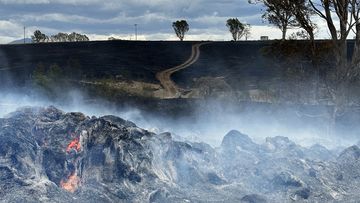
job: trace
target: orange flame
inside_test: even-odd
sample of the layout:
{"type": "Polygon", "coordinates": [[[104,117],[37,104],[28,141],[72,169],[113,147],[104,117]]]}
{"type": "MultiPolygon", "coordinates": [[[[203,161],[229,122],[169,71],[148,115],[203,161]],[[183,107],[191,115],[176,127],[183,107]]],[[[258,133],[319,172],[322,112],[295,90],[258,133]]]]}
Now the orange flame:
{"type": "Polygon", "coordinates": [[[78,153],[81,149],[81,146],[79,140],[79,138],[75,138],[75,139],[71,141],[69,145],[67,147],[66,152],[68,153],[72,150],[70,149],[75,149],[78,153]]]}
{"type": "Polygon", "coordinates": [[[74,173],[72,174],[68,177],[67,181],[63,181],[63,179],[60,183],[61,187],[66,190],[72,193],[74,193],[76,190],[80,182],[80,178],[74,173]]]}

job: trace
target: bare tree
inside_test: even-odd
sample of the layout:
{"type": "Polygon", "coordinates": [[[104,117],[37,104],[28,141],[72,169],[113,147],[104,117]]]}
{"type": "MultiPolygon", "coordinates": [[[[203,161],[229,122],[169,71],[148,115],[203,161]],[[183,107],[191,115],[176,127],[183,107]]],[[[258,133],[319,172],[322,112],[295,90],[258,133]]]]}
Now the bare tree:
{"type": "Polygon", "coordinates": [[[297,21],[290,20],[296,25],[303,29],[307,32],[312,43],[313,58],[315,58],[314,30],[316,29],[316,25],[311,20],[311,15],[316,15],[323,19],[326,23],[331,36],[331,54],[333,61],[328,61],[326,71],[324,71],[324,82],[333,103],[333,108],[331,117],[332,127],[335,127],[336,118],[344,113],[351,104],[350,98],[351,94],[350,89],[352,83],[359,80],[360,72],[360,0],[298,0],[284,1],[276,0],[272,1],[268,0],[253,0],[257,2],[263,2],[267,8],[267,12],[273,12],[273,17],[269,16],[266,12],[264,15],[267,19],[275,19],[274,23],[278,22],[282,23],[281,18],[277,19],[273,18],[277,16],[284,17],[284,19],[293,19],[297,21]],[[355,35],[355,40],[352,53],[348,53],[348,47],[347,40],[352,31],[355,35]],[[270,7],[273,2],[280,8],[270,7]],[[288,8],[285,13],[279,11],[284,8],[288,8]],[[283,13],[278,16],[277,13],[283,13]],[[293,16],[292,18],[285,16],[293,16]]]}
{"type": "Polygon", "coordinates": [[[316,72],[316,78],[314,90],[314,99],[318,99],[319,94],[320,76],[320,70],[318,58],[316,53],[315,34],[314,35],[316,28],[317,30],[317,25],[310,19],[316,14],[309,1],[310,0],[292,0],[291,5],[292,9],[291,10],[297,21],[298,25],[298,26],[303,29],[295,34],[297,39],[298,37],[302,38],[310,41],[311,61],[313,67],[316,72]]]}
{"type": "Polygon", "coordinates": [[[189,29],[189,26],[186,20],[178,20],[180,21],[173,22],[172,26],[178,38],[179,38],[182,42],[184,38],[187,31],[188,33],[189,29]]]}
{"type": "MultiPolygon", "coordinates": [[[[333,104],[333,108],[331,114],[331,122],[330,127],[333,128],[335,127],[337,117],[343,114],[348,107],[352,105],[350,98],[352,92],[350,92],[351,86],[354,82],[359,80],[360,68],[360,0],[293,0],[293,10],[300,27],[304,29],[309,35],[313,44],[313,55],[315,59],[315,46],[313,34],[315,28],[316,28],[315,24],[311,21],[310,16],[315,14],[321,18],[327,23],[327,27],[331,36],[331,54],[333,61],[329,60],[327,64],[327,68],[324,72],[324,77],[325,85],[331,98],[333,104]],[[352,31],[355,35],[355,40],[352,52],[348,53],[348,47],[347,40],[352,31]]],[[[334,129],[332,129],[328,132],[333,133],[334,129]]]]}
{"type": "Polygon", "coordinates": [[[350,103],[349,102],[349,95],[350,97],[349,87],[354,80],[358,79],[360,72],[360,15],[359,17],[360,9],[360,0],[321,0],[319,1],[309,0],[309,3],[319,17],[326,21],[328,29],[331,35],[332,46],[332,50],[334,58],[334,67],[333,67],[327,71],[326,78],[327,87],[334,103],[333,116],[333,122],[335,122],[336,117],[342,114],[350,103]],[[352,55],[348,53],[347,39],[352,31],[355,33],[355,41],[352,55]],[[339,24],[335,22],[339,20],[339,24]]]}

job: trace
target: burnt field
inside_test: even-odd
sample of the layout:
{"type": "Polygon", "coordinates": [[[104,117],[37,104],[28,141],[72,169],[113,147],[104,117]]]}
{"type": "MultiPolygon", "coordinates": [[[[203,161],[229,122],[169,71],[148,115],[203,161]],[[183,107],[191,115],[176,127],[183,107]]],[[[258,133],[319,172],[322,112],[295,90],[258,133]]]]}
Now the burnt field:
{"type": "Polygon", "coordinates": [[[174,74],[172,78],[176,83],[185,88],[191,86],[193,83],[193,79],[207,76],[214,77],[224,77],[227,82],[233,87],[242,89],[240,81],[259,80],[266,81],[279,75],[280,69],[274,66],[274,61],[266,56],[267,49],[271,44],[273,42],[257,41],[250,41],[246,42],[242,41],[243,42],[216,42],[206,45],[201,48],[201,52],[199,60],[189,68],[180,71],[174,74]]]}
{"type": "MultiPolygon", "coordinates": [[[[230,86],[233,90],[260,89],[280,89],[289,85],[289,81],[304,80],[308,83],[315,82],[310,80],[314,80],[318,70],[313,67],[310,51],[309,42],[304,40],[296,41],[287,41],[283,42],[274,40],[276,41],[250,41],[228,42],[213,42],[201,47],[201,53],[198,61],[188,68],[175,73],[172,78],[177,84],[184,88],[189,88],[195,84],[197,79],[204,77],[223,78],[230,86]]],[[[330,47],[330,41],[324,40],[319,40],[315,42],[316,44],[318,65],[320,66],[320,74],[325,75],[332,62],[330,47]]],[[[353,51],[353,40],[348,40],[348,52],[350,58],[353,51]]]]}
{"type": "MultiPolygon", "coordinates": [[[[158,83],[155,76],[157,72],[176,66],[186,61],[191,54],[191,46],[199,42],[143,41],[96,41],[92,42],[48,43],[17,45],[0,45],[0,79],[2,83],[11,80],[14,84],[24,85],[25,81],[29,81],[35,69],[41,64],[46,67],[55,64],[68,73],[69,77],[77,76],[77,78],[111,78],[119,77],[123,79],[158,83]]],[[[241,88],[245,85],[255,86],[258,81],[266,82],[283,76],[285,70],[279,62],[284,56],[280,55],[276,46],[280,41],[243,41],[239,42],[213,42],[202,47],[199,60],[189,67],[174,74],[171,78],[182,87],[192,86],[194,78],[209,76],[214,77],[223,77],[233,88],[241,88]]],[[[288,42],[289,46],[284,48],[290,49],[294,48],[305,51],[306,41],[299,42],[288,42]]],[[[353,51],[351,40],[349,46],[349,52],[353,51]]],[[[293,55],[293,63],[300,59],[293,55]]],[[[297,66],[291,66],[286,68],[297,70],[297,66]]],[[[318,44],[323,43],[319,40],[318,44]]]]}
{"type": "Polygon", "coordinates": [[[155,73],[160,71],[179,64],[186,60],[191,52],[191,46],[193,42],[186,42],[182,43],[174,42],[150,42],[118,41],[105,41],[101,42],[56,43],[25,44],[27,45],[6,45],[0,46],[0,66],[1,74],[0,78],[2,82],[11,80],[12,84],[24,85],[26,81],[30,80],[33,72],[40,63],[47,67],[55,64],[66,71],[80,73],[80,77],[92,78],[113,77],[118,76],[130,80],[138,80],[148,82],[156,82],[155,73]]]}
{"type": "MultiPolygon", "coordinates": [[[[6,92],[8,86],[15,87],[22,87],[20,93],[25,94],[36,91],[33,85],[34,72],[39,66],[48,67],[55,64],[65,73],[60,76],[72,81],[65,84],[64,80],[47,81],[47,75],[39,75],[38,82],[42,87],[45,96],[49,96],[58,103],[67,99],[58,94],[48,94],[56,91],[66,94],[70,90],[79,88],[85,95],[85,100],[100,102],[107,101],[119,107],[135,106],[141,110],[166,116],[180,117],[194,114],[194,104],[203,102],[199,98],[166,100],[136,95],[125,94],[116,89],[110,89],[106,86],[99,87],[95,85],[77,84],[79,80],[105,79],[117,82],[120,80],[137,81],[159,84],[155,76],[157,72],[176,66],[186,61],[191,54],[192,45],[199,42],[126,41],[100,41],[98,42],[64,43],[48,43],[17,45],[6,45],[0,46],[0,78],[1,86],[6,92]]],[[[193,86],[194,78],[207,77],[223,77],[225,82],[232,87],[230,97],[223,97],[221,101],[228,100],[233,105],[251,109],[258,109],[258,103],[269,109],[273,109],[273,105],[278,106],[274,109],[282,109],[285,104],[300,106],[313,106],[323,108],[332,108],[328,103],[310,102],[312,83],[308,79],[313,77],[312,73],[298,72],[298,65],[301,58],[298,53],[304,52],[306,41],[290,41],[284,46],[276,47],[281,42],[275,41],[243,41],[241,42],[212,42],[201,47],[199,60],[189,67],[173,74],[172,78],[179,87],[187,88],[193,86]],[[271,102],[264,102],[248,99],[240,100],[233,92],[247,89],[256,89],[261,93],[264,89],[272,91],[271,102]],[[280,48],[287,52],[279,52],[280,48]]],[[[349,119],[355,121],[359,120],[357,111],[350,111],[338,118],[345,121],[349,119]]],[[[324,119],[322,114],[329,114],[328,111],[318,110],[308,114],[312,116],[320,115],[320,120],[324,119]]],[[[300,117],[309,120],[300,108],[300,117]]],[[[239,112],[243,111],[235,108],[229,111],[239,112]]],[[[266,96],[259,94],[260,100],[266,96]]],[[[351,51],[352,45],[350,40],[349,51],[351,51]]],[[[318,41],[319,45],[327,41],[318,41]]],[[[301,66],[308,69],[312,66],[301,66]]],[[[299,116],[292,112],[292,116],[299,116]]],[[[215,98],[211,97],[206,99],[211,100],[215,98]]]]}
{"type": "MultiPolygon", "coordinates": [[[[141,81],[145,82],[158,83],[155,77],[157,72],[176,66],[186,61],[191,54],[191,46],[198,42],[192,42],[130,41],[100,41],[98,42],[58,43],[48,43],[17,45],[6,45],[0,46],[0,79],[2,82],[11,80],[12,84],[23,85],[30,80],[34,71],[40,64],[46,67],[56,64],[62,69],[69,73],[69,77],[86,78],[111,78],[120,77],[121,79],[141,81]]],[[[276,77],[279,73],[273,65],[270,59],[264,56],[266,49],[272,42],[248,41],[250,42],[214,42],[202,47],[199,60],[194,64],[188,68],[174,74],[172,78],[178,84],[182,87],[192,86],[193,78],[208,76],[216,77],[221,76],[225,77],[229,84],[234,87],[241,85],[239,81],[245,78],[253,80],[265,80],[276,77]]]]}

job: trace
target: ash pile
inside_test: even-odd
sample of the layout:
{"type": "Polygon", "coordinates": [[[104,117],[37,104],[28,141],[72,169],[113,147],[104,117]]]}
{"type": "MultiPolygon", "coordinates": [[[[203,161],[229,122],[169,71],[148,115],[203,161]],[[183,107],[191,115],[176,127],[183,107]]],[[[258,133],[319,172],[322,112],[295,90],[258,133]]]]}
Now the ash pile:
{"type": "Polygon", "coordinates": [[[45,108],[23,108],[0,119],[0,202],[7,202],[177,202],[349,202],[358,200],[360,196],[357,189],[360,185],[360,149],[355,145],[340,152],[329,150],[319,144],[308,148],[300,146],[285,137],[277,137],[267,138],[263,144],[254,143],[250,137],[237,131],[232,131],[227,134],[219,147],[214,148],[207,144],[175,140],[170,133],[154,134],[138,127],[133,123],[114,116],[89,117],[81,113],[66,113],[54,107],[45,108]]]}

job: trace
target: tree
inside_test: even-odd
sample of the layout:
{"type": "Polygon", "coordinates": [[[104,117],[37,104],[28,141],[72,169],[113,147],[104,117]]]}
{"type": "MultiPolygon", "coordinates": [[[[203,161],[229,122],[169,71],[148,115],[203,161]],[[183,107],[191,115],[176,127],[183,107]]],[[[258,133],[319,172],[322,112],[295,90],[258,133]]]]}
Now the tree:
{"type": "Polygon", "coordinates": [[[245,27],[244,32],[245,40],[249,40],[248,39],[251,35],[251,31],[250,33],[251,29],[251,28],[250,24],[246,24],[245,27]]]}
{"type": "Polygon", "coordinates": [[[335,125],[336,118],[343,113],[348,105],[350,104],[349,99],[350,95],[349,88],[352,82],[359,79],[360,71],[360,0],[346,0],[338,1],[322,0],[318,1],[310,0],[308,2],[315,13],[327,23],[327,27],[331,35],[332,49],[334,61],[333,66],[326,71],[326,80],[328,91],[332,98],[334,105],[332,116],[335,125]],[[347,39],[352,31],[355,33],[355,39],[352,56],[348,52],[347,39]]]}
{"type": "Polygon", "coordinates": [[[42,42],[46,42],[48,38],[45,34],[41,33],[41,31],[39,30],[37,30],[35,31],[33,36],[31,36],[33,42],[38,43],[42,42]]]}
{"type": "Polygon", "coordinates": [[[80,41],[89,41],[89,38],[85,35],[84,35],[77,33],[72,33],[75,35],[74,39],[75,37],[75,41],[79,42],[80,41]]]}
{"type": "Polygon", "coordinates": [[[282,40],[286,40],[286,34],[288,29],[294,27],[298,26],[298,23],[293,10],[293,5],[292,0],[249,0],[249,3],[258,3],[260,2],[264,4],[265,8],[266,8],[264,13],[262,16],[262,18],[267,20],[269,23],[274,25],[281,29],[282,33],[282,40]]]}
{"type": "Polygon", "coordinates": [[[310,38],[310,37],[306,31],[302,30],[300,31],[299,31],[292,33],[289,37],[290,40],[309,40],[310,38]]]}
{"type": "MultiPolygon", "coordinates": [[[[334,128],[338,116],[342,115],[351,104],[350,98],[351,94],[350,90],[352,83],[359,81],[360,71],[360,0],[293,0],[292,2],[290,11],[292,12],[300,26],[302,28],[308,33],[313,44],[313,50],[315,53],[314,32],[316,26],[311,19],[311,15],[317,15],[326,22],[331,38],[331,60],[325,61],[327,62],[323,77],[329,94],[333,103],[333,106],[331,118],[331,126],[334,128]],[[352,53],[350,55],[348,51],[347,39],[352,31],[355,35],[355,40],[352,53]]],[[[314,53],[312,57],[316,57],[314,53]]],[[[334,132],[333,128],[330,132],[334,132]]]]}
{"type": "Polygon", "coordinates": [[[68,41],[72,42],[85,41],[89,41],[89,38],[85,35],[84,35],[77,33],[74,32],[68,35],[68,41]]]}
{"type": "Polygon", "coordinates": [[[66,33],[61,33],[61,32],[57,34],[52,36],[52,38],[54,42],[67,42],[68,40],[68,34],[66,33]]]}
{"type": "Polygon", "coordinates": [[[236,18],[230,18],[229,20],[228,18],[226,25],[229,29],[229,30],[232,35],[234,41],[236,41],[240,39],[241,37],[245,35],[245,27],[247,27],[236,18]]]}
{"type": "Polygon", "coordinates": [[[74,33],[71,33],[68,35],[68,39],[66,39],[70,42],[75,42],[77,37],[77,33],[73,32],[74,33]]]}
{"type": "Polygon", "coordinates": [[[72,42],[85,41],[89,41],[89,38],[85,35],[84,35],[77,33],[74,32],[70,34],[59,32],[61,33],[59,33],[55,35],[51,36],[51,41],[56,42],[72,42]]]}
{"type": "Polygon", "coordinates": [[[295,17],[299,27],[303,29],[307,32],[309,40],[313,43],[314,41],[314,32],[316,28],[316,24],[312,22],[311,17],[316,14],[308,0],[292,0],[290,4],[291,4],[291,10],[293,13],[295,17]]]}
{"type": "Polygon", "coordinates": [[[180,40],[183,41],[184,37],[187,31],[188,33],[189,29],[189,26],[186,20],[178,20],[180,21],[173,22],[172,26],[175,32],[175,33],[180,40]]]}
{"type": "Polygon", "coordinates": [[[297,32],[296,34],[296,38],[300,38],[305,39],[310,41],[310,52],[311,56],[310,58],[314,71],[315,69],[316,77],[314,96],[317,99],[319,95],[320,77],[320,73],[319,58],[317,52],[316,54],[315,33],[314,35],[316,28],[317,30],[317,26],[311,19],[315,14],[315,12],[310,3],[308,0],[292,0],[291,3],[292,8],[291,10],[293,13],[298,23],[298,26],[303,29],[302,30],[297,32]]]}

